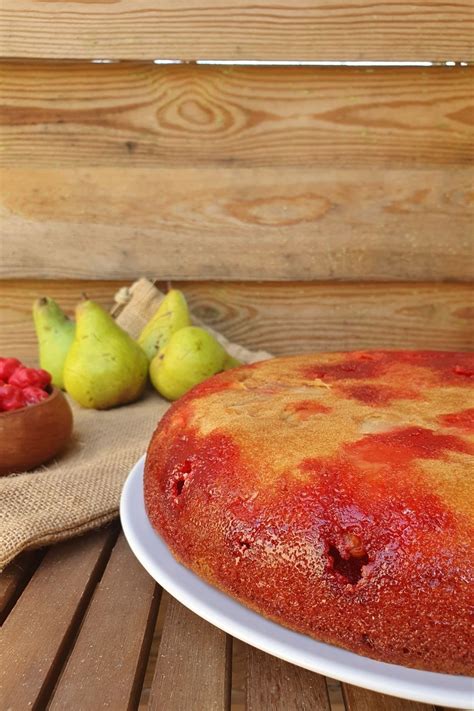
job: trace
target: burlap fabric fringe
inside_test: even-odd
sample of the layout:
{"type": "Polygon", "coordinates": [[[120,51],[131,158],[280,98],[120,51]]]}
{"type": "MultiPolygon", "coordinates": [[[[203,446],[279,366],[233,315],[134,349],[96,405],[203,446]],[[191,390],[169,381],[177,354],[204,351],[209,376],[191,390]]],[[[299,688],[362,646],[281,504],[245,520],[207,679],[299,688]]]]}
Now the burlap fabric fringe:
{"type": "MultiPolygon", "coordinates": [[[[131,467],[145,451],[153,430],[169,404],[150,389],[143,399],[134,404],[108,411],[85,410],[72,403],[74,418],[74,435],[69,447],[58,459],[35,471],[0,478],[0,570],[24,549],[39,547],[70,538],[107,523],[117,516],[121,489],[131,467]]],[[[135,338],[161,302],[163,295],[149,280],[141,279],[129,288],[119,291],[113,311],[119,324],[135,338]]],[[[215,334],[232,355],[248,363],[270,357],[267,352],[251,352],[236,344],[231,343],[219,334],[215,334]]]]}

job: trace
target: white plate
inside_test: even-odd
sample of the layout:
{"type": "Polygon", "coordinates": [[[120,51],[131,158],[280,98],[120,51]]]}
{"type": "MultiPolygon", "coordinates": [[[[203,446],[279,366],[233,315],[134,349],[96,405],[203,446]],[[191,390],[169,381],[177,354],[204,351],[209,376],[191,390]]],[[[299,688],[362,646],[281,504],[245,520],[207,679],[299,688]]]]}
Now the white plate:
{"type": "Polygon", "coordinates": [[[125,484],[121,499],[120,512],[123,529],[132,550],[142,565],[157,582],[185,606],[209,622],[233,636],[272,655],[320,674],[375,691],[408,699],[449,707],[473,709],[474,680],[464,677],[420,671],[375,661],[314,640],[304,635],[289,630],[262,617],[206,583],[175,560],[165,543],[152,527],[146,514],[143,493],[143,472],[145,456],[133,468],[125,484]]]}

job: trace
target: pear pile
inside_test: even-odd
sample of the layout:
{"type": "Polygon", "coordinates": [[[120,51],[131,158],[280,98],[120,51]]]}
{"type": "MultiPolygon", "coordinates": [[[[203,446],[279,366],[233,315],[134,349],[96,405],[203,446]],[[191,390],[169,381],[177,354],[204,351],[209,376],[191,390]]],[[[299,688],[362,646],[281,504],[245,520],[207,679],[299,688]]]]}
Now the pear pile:
{"type": "Polygon", "coordinates": [[[157,310],[140,334],[136,341],[123,330],[103,308],[92,300],[84,299],[75,309],[75,322],[68,318],[57,303],[51,298],[38,299],[33,306],[33,318],[38,341],[40,366],[51,374],[53,384],[67,392],[82,407],[103,410],[134,402],[140,398],[146,387],[149,373],[151,382],[160,395],[171,401],[176,400],[194,386],[216,373],[240,365],[238,360],[230,356],[219,342],[205,329],[191,325],[190,315],[184,295],[178,289],[170,289],[157,310]]]}

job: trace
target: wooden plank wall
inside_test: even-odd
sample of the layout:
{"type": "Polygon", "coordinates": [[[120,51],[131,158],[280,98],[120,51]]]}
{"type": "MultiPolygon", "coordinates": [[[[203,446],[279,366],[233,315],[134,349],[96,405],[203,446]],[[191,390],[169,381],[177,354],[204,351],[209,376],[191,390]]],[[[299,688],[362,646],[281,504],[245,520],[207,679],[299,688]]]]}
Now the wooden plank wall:
{"type": "Polygon", "coordinates": [[[0,32],[3,36],[1,56],[9,57],[146,59],[165,58],[193,60],[200,59],[304,59],[349,60],[360,59],[383,60],[469,60],[473,55],[472,34],[473,17],[471,0],[442,1],[432,0],[412,3],[401,0],[385,0],[377,2],[366,0],[316,0],[312,2],[264,0],[180,0],[92,0],[40,2],[33,0],[3,0],[0,16],[0,32]]]}
{"type": "Polygon", "coordinates": [[[473,344],[473,125],[472,8],[468,2],[380,3],[319,1],[309,4],[213,0],[182,3],[121,0],[70,3],[5,0],[0,9],[0,220],[0,353],[33,359],[35,348],[30,316],[31,299],[40,294],[56,295],[69,311],[83,289],[107,305],[119,285],[143,276],[180,283],[198,313],[233,339],[282,354],[300,350],[375,347],[471,348],[473,344]],[[375,61],[434,62],[444,66],[240,66],[221,63],[249,60],[375,61]],[[153,59],[185,62],[178,64],[154,64],[153,59]],[[194,63],[195,59],[221,62],[217,65],[194,63]]]}
{"type": "Polygon", "coordinates": [[[6,246],[0,274],[13,277],[129,279],[138,274],[176,278],[250,279],[461,280],[469,277],[472,176],[472,75],[469,67],[380,69],[168,66],[128,63],[116,65],[4,63],[1,74],[3,102],[3,150],[0,158],[6,175],[2,190],[6,246]]]}
{"type": "MultiPolygon", "coordinates": [[[[453,350],[470,350],[474,345],[474,313],[470,284],[423,283],[403,284],[367,283],[346,284],[303,282],[275,282],[267,283],[190,281],[174,283],[184,291],[195,314],[231,339],[250,348],[265,349],[276,354],[289,354],[299,351],[330,351],[369,348],[435,348],[453,350]]],[[[36,342],[31,323],[31,305],[34,298],[46,294],[56,298],[72,316],[75,304],[83,293],[109,307],[113,305],[113,297],[123,281],[61,281],[9,280],[2,283],[2,327],[0,352],[5,356],[16,356],[29,362],[36,358],[36,342]]]]}

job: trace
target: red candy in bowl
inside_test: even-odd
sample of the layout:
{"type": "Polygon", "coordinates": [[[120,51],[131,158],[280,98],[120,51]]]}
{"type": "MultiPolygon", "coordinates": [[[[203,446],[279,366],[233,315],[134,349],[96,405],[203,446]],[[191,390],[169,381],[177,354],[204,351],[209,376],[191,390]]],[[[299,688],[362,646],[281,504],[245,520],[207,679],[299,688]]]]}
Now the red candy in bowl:
{"type": "Polygon", "coordinates": [[[0,358],[0,450],[2,454],[0,461],[0,475],[25,471],[36,467],[54,457],[65,447],[71,436],[73,421],[71,409],[62,392],[51,385],[51,376],[45,370],[25,367],[19,360],[12,358],[0,358]]]}

